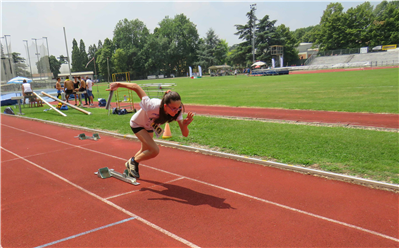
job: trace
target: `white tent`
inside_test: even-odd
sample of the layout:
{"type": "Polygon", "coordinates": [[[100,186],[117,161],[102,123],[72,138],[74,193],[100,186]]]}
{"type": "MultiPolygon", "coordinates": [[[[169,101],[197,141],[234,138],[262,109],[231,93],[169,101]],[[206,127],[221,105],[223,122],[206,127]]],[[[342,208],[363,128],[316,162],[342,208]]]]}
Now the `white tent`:
{"type": "Polygon", "coordinates": [[[266,65],[266,63],[261,61],[257,61],[259,62],[255,62],[254,65],[253,63],[251,67],[257,66],[261,66],[266,65]]]}

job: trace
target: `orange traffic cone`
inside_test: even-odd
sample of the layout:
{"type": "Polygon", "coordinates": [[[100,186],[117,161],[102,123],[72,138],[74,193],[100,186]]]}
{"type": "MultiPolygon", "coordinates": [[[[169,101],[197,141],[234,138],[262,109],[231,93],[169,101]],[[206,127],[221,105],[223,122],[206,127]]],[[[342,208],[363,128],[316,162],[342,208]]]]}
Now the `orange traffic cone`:
{"type": "Polygon", "coordinates": [[[172,136],[170,129],[169,123],[167,123],[165,124],[165,128],[162,138],[164,139],[171,138],[172,136]]]}

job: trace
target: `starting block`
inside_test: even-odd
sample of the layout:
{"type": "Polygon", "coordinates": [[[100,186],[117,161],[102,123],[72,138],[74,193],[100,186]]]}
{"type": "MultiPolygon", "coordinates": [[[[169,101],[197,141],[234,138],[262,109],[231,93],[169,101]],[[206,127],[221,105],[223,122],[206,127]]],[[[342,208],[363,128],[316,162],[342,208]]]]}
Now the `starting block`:
{"type": "Polygon", "coordinates": [[[99,168],[98,172],[95,172],[95,174],[99,177],[104,179],[107,178],[113,177],[128,183],[130,183],[137,186],[138,185],[140,185],[141,184],[136,181],[136,178],[129,176],[127,168],[122,175],[121,173],[120,173],[108,168],[109,167],[99,168]]]}
{"type": "Polygon", "coordinates": [[[92,137],[86,136],[85,133],[81,133],[83,134],[80,134],[74,138],[79,138],[81,140],[89,139],[96,140],[100,139],[100,137],[98,133],[93,134],[92,137]]]}

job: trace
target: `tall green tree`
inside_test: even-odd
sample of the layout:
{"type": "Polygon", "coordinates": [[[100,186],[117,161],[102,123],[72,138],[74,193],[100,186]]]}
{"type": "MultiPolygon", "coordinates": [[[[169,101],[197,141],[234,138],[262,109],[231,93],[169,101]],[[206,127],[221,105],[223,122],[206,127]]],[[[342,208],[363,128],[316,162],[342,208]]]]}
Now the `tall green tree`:
{"type": "Polygon", "coordinates": [[[346,27],[345,33],[347,38],[346,43],[344,43],[342,48],[357,48],[367,46],[371,37],[368,30],[368,26],[372,23],[374,18],[373,13],[373,8],[369,2],[364,3],[357,6],[358,7],[348,9],[343,17],[343,21],[346,27]]]}
{"type": "Polygon", "coordinates": [[[194,64],[202,67],[203,71],[207,71],[210,66],[215,65],[219,65],[224,63],[226,59],[228,48],[228,44],[224,41],[220,40],[218,36],[217,36],[212,28],[210,28],[207,33],[205,38],[200,42],[198,44],[198,48],[197,52],[198,56],[198,61],[194,64]]]}
{"type": "Polygon", "coordinates": [[[88,57],[85,46],[84,42],[81,38],[79,48],[80,54],[80,58],[82,62],[82,71],[87,71],[87,68],[85,67],[88,61],[88,57]]]}
{"type": "Polygon", "coordinates": [[[112,60],[115,72],[126,72],[128,68],[128,66],[127,62],[128,58],[127,54],[122,48],[118,48],[115,52],[112,57],[112,60]]]}
{"type": "Polygon", "coordinates": [[[166,37],[158,36],[151,34],[148,38],[148,40],[143,50],[143,56],[146,58],[145,63],[145,71],[150,75],[159,75],[161,74],[166,75],[170,75],[171,71],[169,67],[168,59],[168,55],[167,51],[169,47],[168,39],[166,37]]]}
{"type": "Polygon", "coordinates": [[[65,55],[60,55],[59,60],[60,63],[63,64],[67,64],[68,62],[68,57],[64,56],[65,55]]]}
{"type": "Polygon", "coordinates": [[[399,44],[399,1],[394,1],[388,2],[384,1],[377,5],[374,11],[376,14],[375,18],[368,28],[368,32],[370,35],[370,40],[369,45],[372,47],[382,45],[399,44]]]}
{"type": "Polygon", "coordinates": [[[145,60],[146,60],[144,48],[147,42],[150,33],[148,29],[143,22],[138,19],[133,20],[129,20],[125,18],[125,19],[119,21],[116,26],[114,30],[113,42],[116,49],[123,49],[127,57],[127,66],[126,70],[129,70],[133,78],[136,78],[145,73],[145,60]]]}
{"type": "Polygon", "coordinates": [[[311,26],[303,28],[299,28],[294,31],[292,31],[294,37],[297,41],[296,47],[297,46],[301,43],[313,43],[316,41],[316,37],[315,35],[318,31],[320,27],[320,25],[314,25],[316,26],[311,26]]]}
{"type": "Polygon", "coordinates": [[[91,45],[90,45],[88,49],[88,61],[92,61],[88,64],[87,69],[88,71],[92,71],[97,75],[99,71],[98,66],[95,60],[97,59],[96,56],[97,48],[95,44],[91,45]],[[91,59],[95,58],[94,59],[94,60],[91,59]]]}
{"type": "Polygon", "coordinates": [[[28,71],[28,67],[25,63],[25,58],[24,58],[20,56],[21,54],[13,51],[12,56],[14,64],[15,75],[17,76],[30,77],[30,72],[28,71]]]}
{"type": "Polygon", "coordinates": [[[255,31],[256,33],[256,26],[255,22],[257,19],[255,15],[254,9],[251,9],[246,15],[248,19],[247,23],[244,25],[238,25],[240,24],[235,25],[237,31],[234,35],[239,35],[239,39],[243,40],[243,42],[239,43],[237,48],[234,50],[233,55],[229,58],[236,64],[243,64],[248,65],[252,64],[253,60],[252,49],[252,43],[254,36],[255,31]]]}
{"type": "Polygon", "coordinates": [[[270,21],[268,15],[265,15],[259,22],[257,26],[256,39],[256,50],[257,48],[256,56],[256,60],[267,61],[271,61],[270,46],[275,45],[281,45],[282,42],[279,41],[279,37],[277,35],[277,29],[275,26],[276,20],[270,21]]]}
{"type": "Polygon", "coordinates": [[[278,45],[282,45],[283,47],[283,57],[284,63],[285,65],[289,64],[293,61],[297,61],[299,59],[298,52],[295,47],[297,42],[295,38],[288,27],[287,28],[284,24],[280,24],[277,28],[276,32],[278,37],[279,43],[278,45]]]}
{"type": "Polygon", "coordinates": [[[220,41],[216,47],[215,52],[215,56],[217,63],[221,65],[226,63],[227,59],[227,55],[229,51],[229,47],[227,41],[224,39],[220,39],[220,41]]]}
{"type": "Polygon", "coordinates": [[[347,43],[346,28],[346,24],[344,18],[343,7],[341,3],[330,3],[324,12],[320,22],[320,29],[317,34],[317,38],[316,43],[320,45],[320,50],[324,51],[325,50],[333,50],[337,49],[344,48],[348,42],[347,43]]]}
{"type": "Polygon", "coordinates": [[[72,65],[71,71],[74,72],[78,72],[83,71],[82,64],[83,66],[80,50],[75,39],[73,39],[72,56],[72,60],[71,67],[72,65]]]}
{"type": "Polygon", "coordinates": [[[168,65],[167,73],[169,74],[177,72],[177,75],[181,75],[188,71],[188,66],[193,65],[197,59],[197,53],[196,55],[198,41],[199,37],[196,25],[191,22],[184,14],[179,14],[172,19],[167,16],[159,23],[159,28],[154,29],[154,33],[158,38],[163,37],[167,39],[168,44],[168,48],[165,52],[168,65]]]}
{"type": "Polygon", "coordinates": [[[50,68],[50,70],[53,74],[54,78],[57,78],[60,73],[61,64],[63,64],[53,55],[52,54],[49,58],[50,68]]]}
{"type": "Polygon", "coordinates": [[[112,80],[111,76],[114,71],[113,66],[112,56],[114,51],[112,42],[110,39],[106,38],[104,41],[102,48],[97,51],[98,55],[97,56],[98,60],[97,61],[99,68],[100,73],[103,75],[105,80],[108,81],[112,81],[112,80]],[[109,74],[108,71],[108,67],[109,69],[109,74]]]}

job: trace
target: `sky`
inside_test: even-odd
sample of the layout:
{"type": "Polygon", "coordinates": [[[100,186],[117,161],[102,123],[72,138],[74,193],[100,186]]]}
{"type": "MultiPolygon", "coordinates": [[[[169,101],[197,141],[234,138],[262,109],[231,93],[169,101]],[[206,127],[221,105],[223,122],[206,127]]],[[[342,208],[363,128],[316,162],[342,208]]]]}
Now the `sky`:
{"type": "MultiPolygon", "coordinates": [[[[28,40],[30,47],[35,44],[32,38],[36,38],[38,46],[48,44],[49,54],[58,57],[67,54],[66,48],[71,56],[73,38],[77,41],[79,46],[81,38],[84,42],[87,50],[90,45],[97,45],[99,40],[103,42],[105,38],[112,39],[114,29],[117,23],[125,18],[132,20],[138,19],[144,23],[151,33],[166,16],[172,18],[176,15],[183,13],[196,26],[200,37],[204,37],[211,27],[220,39],[226,40],[229,46],[240,43],[238,36],[233,34],[237,31],[234,25],[239,24],[243,25],[247,23],[246,13],[250,11],[250,5],[256,3],[256,10],[255,14],[259,20],[269,14],[269,20],[277,20],[276,26],[283,24],[293,31],[299,28],[317,25],[324,11],[329,3],[338,1],[300,1],[296,0],[286,1],[248,1],[244,0],[238,1],[233,0],[227,1],[200,0],[194,1],[183,0],[129,1],[98,1],[88,0],[84,1],[68,0],[61,1],[1,0],[1,37],[0,41],[4,46],[6,37],[12,51],[20,53],[22,57],[27,58],[26,46],[23,40],[28,40]],[[66,36],[68,49],[65,44],[64,27],[66,36]]],[[[343,6],[345,11],[366,1],[339,1],[343,6]]],[[[382,1],[369,1],[375,6],[382,1]]]]}

